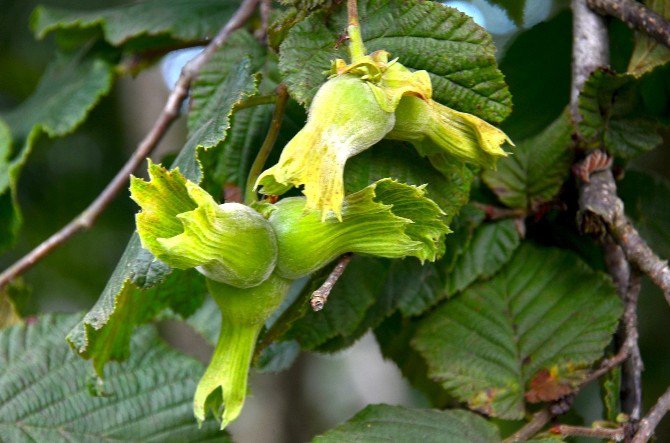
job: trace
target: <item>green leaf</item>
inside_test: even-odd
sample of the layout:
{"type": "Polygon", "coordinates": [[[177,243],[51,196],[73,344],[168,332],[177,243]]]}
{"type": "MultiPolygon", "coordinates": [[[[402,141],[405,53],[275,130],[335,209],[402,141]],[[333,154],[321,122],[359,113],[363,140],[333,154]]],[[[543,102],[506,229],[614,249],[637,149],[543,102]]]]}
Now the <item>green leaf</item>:
{"type": "Polygon", "coordinates": [[[640,83],[631,74],[616,74],[603,69],[599,69],[593,73],[585,83],[579,98],[579,109],[583,119],[577,126],[580,134],[584,137],[591,148],[605,147],[611,155],[625,159],[630,159],[661,144],[662,138],[657,132],[655,120],[645,115],[645,111],[640,98],[639,87],[640,83]]]}
{"type": "Polygon", "coordinates": [[[6,248],[13,242],[21,223],[20,209],[17,202],[16,189],[20,173],[38,137],[43,133],[53,138],[67,135],[76,129],[86,118],[91,110],[110,89],[113,82],[113,67],[105,60],[95,57],[85,57],[81,55],[58,55],[54,61],[50,63],[33,94],[16,108],[2,116],[7,124],[0,123],[0,250],[6,248]]]}
{"type": "Polygon", "coordinates": [[[95,378],[91,377],[88,366],[74,355],[63,340],[63,336],[78,320],[78,315],[45,315],[32,324],[17,326],[0,331],[0,435],[3,441],[22,442],[44,441],[55,442],[144,441],[203,441],[216,438],[220,441],[230,441],[226,434],[219,432],[216,422],[206,422],[200,430],[192,415],[192,396],[198,379],[204,370],[200,363],[168,348],[158,337],[154,329],[148,327],[137,333],[132,342],[133,356],[124,365],[116,364],[110,365],[102,396],[93,396],[95,378]]]}
{"type": "MultiPolygon", "coordinates": [[[[118,266],[97,302],[77,325],[67,335],[68,342],[84,359],[93,359],[93,365],[97,373],[102,377],[104,365],[110,360],[126,360],[130,354],[129,343],[136,326],[151,321],[167,309],[183,317],[187,317],[195,311],[203,301],[206,294],[204,278],[194,270],[184,271],[174,270],[168,276],[160,275],[162,285],[155,282],[156,274],[151,269],[151,261],[143,261],[149,272],[141,276],[146,284],[154,284],[150,287],[144,287],[123,273],[127,270],[118,266]]],[[[140,262],[129,258],[153,258],[148,254],[138,254],[139,242],[132,241],[119,263],[139,266],[140,262]]]]}
{"type": "Polygon", "coordinates": [[[522,26],[524,19],[524,11],[526,3],[526,0],[487,0],[492,4],[496,5],[504,10],[509,18],[518,26],[522,26]]]}
{"type": "Polygon", "coordinates": [[[511,262],[490,281],[473,285],[457,297],[447,301],[421,323],[411,344],[425,359],[429,368],[429,376],[470,407],[490,415],[507,419],[521,419],[525,413],[525,401],[553,400],[567,393],[575,383],[582,379],[588,367],[600,357],[616,328],[622,310],[621,303],[609,279],[603,274],[592,271],[575,255],[563,250],[542,248],[526,244],[518,250],[511,262]]]}
{"type": "MultiPolygon", "coordinates": [[[[645,74],[653,70],[657,67],[670,62],[670,49],[664,45],[659,43],[654,39],[642,33],[636,33],[635,38],[635,44],[627,70],[630,73],[637,77],[645,74]]],[[[646,6],[657,12],[668,20],[670,17],[670,1],[666,0],[646,0],[646,6]]]]}
{"type": "Polygon", "coordinates": [[[132,39],[152,37],[156,40],[160,37],[169,37],[176,40],[189,41],[199,41],[213,38],[222,25],[226,23],[238,6],[239,1],[197,0],[150,0],[142,2],[93,11],[81,11],[42,6],[37,7],[31,17],[31,27],[37,38],[41,39],[53,32],[75,31],[92,33],[101,30],[106,41],[115,46],[120,46],[132,39]]]}
{"type": "MultiPolygon", "coordinates": [[[[433,87],[433,99],[460,111],[467,112],[493,122],[501,122],[511,112],[511,97],[502,75],[496,66],[494,55],[495,49],[490,36],[467,16],[453,9],[436,2],[429,2],[393,0],[370,0],[358,2],[363,39],[368,51],[387,50],[405,66],[414,70],[425,70],[429,72],[433,87]]],[[[319,87],[326,79],[325,71],[329,70],[331,60],[338,58],[347,59],[346,45],[336,45],[347,26],[346,9],[342,6],[336,14],[315,13],[292,28],[280,48],[280,67],[292,97],[304,104],[309,103],[319,87]]]]}
{"type": "MultiPolygon", "coordinates": [[[[253,73],[252,59],[246,57],[238,61],[236,67],[227,70],[225,65],[219,65],[220,57],[216,57],[202,69],[199,79],[194,84],[193,97],[188,122],[189,137],[186,143],[179,154],[172,167],[179,167],[183,175],[188,179],[199,184],[203,176],[202,165],[199,158],[201,153],[217,146],[225,140],[230,126],[230,120],[235,110],[235,106],[241,103],[248,98],[256,94],[260,80],[260,76],[253,73]]],[[[220,49],[218,53],[227,53],[228,45],[220,49]]]]}
{"type": "Polygon", "coordinates": [[[668,199],[670,195],[670,182],[661,176],[635,171],[627,171],[625,177],[618,185],[618,191],[625,204],[625,212],[632,220],[642,236],[652,247],[655,252],[664,258],[670,258],[670,205],[668,205],[668,199]]]}
{"type": "Polygon", "coordinates": [[[508,219],[481,225],[474,230],[472,237],[464,250],[457,258],[446,274],[444,286],[444,291],[448,297],[464,289],[472,283],[480,279],[488,279],[497,273],[503,265],[509,261],[520,244],[520,237],[513,220],[508,219]]]}
{"type": "Polygon", "coordinates": [[[315,443],[363,442],[414,441],[442,443],[492,443],[501,441],[497,428],[492,424],[475,414],[464,410],[436,410],[416,409],[380,404],[368,406],[358,413],[350,420],[339,426],[314,439],[315,443]]]}
{"type": "Polygon", "coordinates": [[[417,260],[406,260],[393,262],[387,276],[385,284],[374,306],[368,311],[364,320],[359,326],[353,338],[357,338],[369,328],[374,327],[397,309],[405,316],[418,316],[441,300],[453,295],[477,280],[490,278],[506,263],[510,260],[520,243],[519,235],[511,219],[482,225],[475,229],[467,246],[450,266],[447,260],[440,260],[435,263],[428,263],[421,265],[417,260]]]}
{"type": "Polygon", "coordinates": [[[499,161],[497,171],[486,170],[481,176],[484,181],[505,205],[515,208],[532,209],[556,196],[566,178],[568,177],[573,156],[571,135],[572,130],[567,113],[563,113],[556,121],[539,134],[535,136],[518,143],[513,155],[499,161]]]}
{"type": "MultiPolygon", "coordinates": [[[[79,324],[68,334],[68,341],[83,358],[92,359],[96,371],[101,375],[104,366],[108,360],[122,360],[128,357],[128,343],[135,327],[152,319],[168,307],[185,317],[193,313],[202,302],[204,290],[193,291],[194,287],[202,287],[201,277],[194,271],[183,272],[174,271],[164,263],[156,259],[147,251],[141,248],[139,237],[134,234],[98,301],[79,324]],[[155,298],[154,293],[171,295],[164,298],[155,298]],[[184,282],[183,284],[175,283],[172,278],[184,282]]],[[[199,157],[203,151],[213,148],[225,139],[231,115],[235,105],[255,92],[258,79],[252,73],[249,59],[244,59],[222,82],[209,99],[220,107],[211,106],[204,100],[193,101],[193,109],[205,107],[211,111],[207,116],[200,114],[201,128],[191,127],[191,133],[186,144],[172,166],[178,167],[184,176],[197,184],[203,177],[199,157]]],[[[214,62],[205,67],[207,72],[217,69],[214,62]]],[[[228,49],[225,45],[220,51],[228,49]]]]}

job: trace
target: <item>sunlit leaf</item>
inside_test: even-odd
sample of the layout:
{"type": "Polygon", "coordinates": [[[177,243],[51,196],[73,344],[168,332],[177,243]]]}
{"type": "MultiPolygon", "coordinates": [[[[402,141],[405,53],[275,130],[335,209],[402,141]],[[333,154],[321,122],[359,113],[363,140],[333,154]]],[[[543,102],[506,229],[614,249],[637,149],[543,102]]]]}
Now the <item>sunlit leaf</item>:
{"type": "Polygon", "coordinates": [[[513,259],[491,280],[471,286],[458,296],[445,302],[421,322],[412,343],[427,362],[430,376],[471,408],[500,418],[517,419],[524,417],[526,401],[545,401],[557,399],[584,377],[586,369],[600,356],[615,330],[622,308],[613,286],[605,275],[592,271],[574,254],[562,250],[542,248],[526,244],[519,249],[513,259]]]}
{"type": "MultiPolygon", "coordinates": [[[[436,2],[389,0],[358,1],[363,40],[368,51],[383,50],[389,51],[393,57],[399,57],[402,64],[414,70],[427,70],[431,78],[435,100],[457,110],[474,114],[492,122],[500,122],[511,112],[511,97],[500,72],[496,67],[494,55],[495,49],[489,34],[461,12],[436,2]]],[[[337,13],[327,15],[316,13],[293,27],[280,47],[280,67],[291,94],[298,102],[309,103],[319,87],[326,79],[324,72],[329,69],[331,60],[338,58],[347,58],[346,45],[337,43],[346,28],[346,8],[341,7],[337,13]]]]}

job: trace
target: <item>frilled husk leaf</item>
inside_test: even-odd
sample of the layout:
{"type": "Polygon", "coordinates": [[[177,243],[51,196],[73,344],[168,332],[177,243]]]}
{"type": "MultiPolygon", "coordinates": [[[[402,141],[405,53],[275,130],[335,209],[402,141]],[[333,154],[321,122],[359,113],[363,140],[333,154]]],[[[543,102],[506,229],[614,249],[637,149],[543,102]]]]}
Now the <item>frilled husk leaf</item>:
{"type": "Polygon", "coordinates": [[[497,159],[509,155],[501,148],[505,142],[514,145],[504,132],[481,119],[473,115],[456,111],[430,99],[426,100],[413,96],[404,96],[396,109],[396,123],[392,131],[388,134],[386,138],[408,141],[414,144],[421,155],[429,155],[443,152],[477,165],[491,168],[495,167],[497,159]]]}
{"type": "Polygon", "coordinates": [[[357,192],[349,195],[344,200],[341,223],[333,215],[321,222],[319,211],[307,209],[305,199],[301,197],[286,198],[274,205],[266,205],[265,210],[276,233],[279,252],[276,273],[284,277],[294,279],[307,275],[322,267],[343,253],[350,252],[393,258],[413,256],[423,260],[434,260],[444,252],[443,236],[450,231],[444,221],[444,214],[438,206],[425,195],[424,187],[409,186],[390,179],[383,179],[357,192]]]}
{"type": "Polygon", "coordinates": [[[283,149],[278,164],[268,169],[258,178],[256,186],[261,187],[260,192],[267,195],[281,195],[292,187],[304,186],[303,193],[306,197],[306,208],[320,210],[324,219],[332,210],[337,218],[341,220],[341,209],[344,196],[343,175],[347,159],[365,150],[383,138],[392,129],[395,119],[394,114],[381,109],[368,83],[353,75],[345,74],[328,81],[320,88],[311,105],[306,125],[283,149]]]}
{"type": "Polygon", "coordinates": [[[277,250],[275,235],[269,223],[258,213],[249,207],[235,203],[217,204],[209,194],[197,185],[185,179],[178,170],[169,171],[159,165],[149,163],[150,182],[146,182],[135,177],[131,179],[131,196],[143,209],[136,217],[137,229],[143,246],[158,258],[174,268],[182,269],[195,268],[209,278],[240,287],[256,286],[269,277],[275,265],[277,250]]]}

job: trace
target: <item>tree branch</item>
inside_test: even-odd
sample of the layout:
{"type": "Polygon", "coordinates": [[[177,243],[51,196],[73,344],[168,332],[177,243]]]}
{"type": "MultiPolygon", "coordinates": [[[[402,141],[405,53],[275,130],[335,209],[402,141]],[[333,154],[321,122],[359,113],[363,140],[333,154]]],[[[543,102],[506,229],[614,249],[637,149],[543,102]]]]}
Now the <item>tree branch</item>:
{"type": "Polygon", "coordinates": [[[334,286],[342,275],[352,258],[352,254],[349,253],[342,256],[335,267],[325,281],[317,290],[312,293],[310,300],[310,305],[314,311],[318,311],[322,310],[334,286]]]}
{"type": "Polygon", "coordinates": [[[592,173],[588,182],[581,186],[579,199],[580,205],[579,221],[584,232],[590,233],[602,236],[605,232],[609,232],[621,248],[630,262],[634,264],[644,273],[650,277],[653,282],[661,288],[667,301],[670,305],[670,269],[667,262],[659,258],[644,241],[625,215],[623,202],[618,197],[616,193],[616,185],[611,170],[609,168],[592,173]]]}
{"type": "Polygon", "coordinates": [[[646,442],[650,439],[661,420],[670,409],[670,389],[669,387],[659,399],[646,416],[640,421],[638,431],[632,440],[632,443],[642,443],[646,442]]]}
{"type": "Polygon", "coordinates": [[[0,274],[0,289],[7,285],[10,281],[25,272],[77,233],[90,228],[115,197],[121,189],[125,188],[130,174],[139,166],[158,144],[172,123],[179,115],[179,111],[183,102],[187,96],[192,82],[202,68],[211,58],[215,52],[229,37],[231,33],[242,26],[255,11],[258,0],[244,0],[236,12],[208,45],[205,50],[183,68],[179,79],[170,94],[162,111],[153,126],[126,163],[99,195],[85,210],[65,226],[0,274]]]}
{"type": "Polygon", "coordinates": [[[616,428],[604,428],[600,427],[590,428],[585,427],[560,424],[553,427],[549,430],[550,433],[562,436],[562,437],[577,436],[596,438],[618,441],[622,441],[625,436],[625,432],[622,427],[616,428]]]}
{"type": "Polygon", "coordinates": [[[622,411],[630,416],[632,421],[636,422],[641,418],[642,399],[641,376],[643,365],[638,344],[637,317],[637,301],[640,290],[640,279],[637,270],[632,270],[622,250],[609,236],[604,245],[606,266],[615,284],[618,293],[625,305],[623,320],[623,326],[617,334],[618,341],[620,345],[620,354],[622,350],[627,356],[622,367],[622,378],[621,395],[622,411]]]}
{"type": "Polygon", "coordinates": [[[512,443],[525,441],[532,437],[540,431],[553,418],[553,414],[549,410],[549,408],[545,408],[534,414],[531,420],[509,437],[504,440],[503,443],[512,443]]]}
{"type": "Polygon", "coordinates": [[[628,27],[642,32],[664,45],[670,47],[670,23],[664,17],[645,5],[635,0],[587,0],[589,7],[601,14],[613,16],[625,23],[628,27]]]}

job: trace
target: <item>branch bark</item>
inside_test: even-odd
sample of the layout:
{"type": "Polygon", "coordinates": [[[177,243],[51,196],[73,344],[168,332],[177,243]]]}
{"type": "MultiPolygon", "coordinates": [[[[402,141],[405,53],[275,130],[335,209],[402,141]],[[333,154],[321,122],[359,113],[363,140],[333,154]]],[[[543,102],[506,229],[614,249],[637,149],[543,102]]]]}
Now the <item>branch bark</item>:
{"type": "Polygon", "coordinates": [[[661,15],[638,1],[632,0],[588,0],[588,6],[601,14],[613,16],[625,23],[630,28],[643,32],[660,43],[670,47],[670,23],[661,15]]]}
{"type": "Polygon", "coordinates": [[[512,435],[504,440],[503,443],[509,443],[522,442],[528,440],[544,428],[544,426],[554,417],[547,407],[535,413],[530,421],[512,435]]]}
{"type": "Polygon", "coordinates": [[[326,280],[317,290],[312,293],[310,300],[310,305],[314,311],[318,311],[322,310],[334,286],[339,279],[341,277],[352,258],[352,254],[349,253],[342,256],[326,280]]]}
{"type": "Polygon", "coordinates": [[[628,260],[644,273],[650,277],[653,282],[661,288],[668,303],[670,304],[670,268],[667,261],[661,260],[650,248],[624,214],[624,207],[623,203],[616,193],[616,185],[610,168],[604,170],[596,171],[590,177],[589,183],[583,184],[580,189],[580,209],[579,220],[583,230],[588,233],[600,235],[609,232],[624,252],[628,260]]]}
{"type": "Polygon", "coordinates": [[[649,412],[647,416],[640,421],[638,431],[632,440],[632,443],[642,443],[646,442],[650,439],[661,420],[670,409],[670,388],[663,394],[649,412]]]}
{"type": "Polygon", "coordinates": [[[244,0],[236,12],[203,51],[183,68],[180,76],[175,86],[171,92],[162,111],[151,129],[122,168],[92,203],[81,213],[69,223],[0,274],[0,290],[15,278],[31,268],[78,232],[91,228],[101,214],[121,190],[126,187],[129,176],[155,148],[163,137],[167,130],[178,116],[183,101],[187,98],[191,84],[202,68],[211,58],[217,49],[224,44],[232,32],[244,25],[254,12],[259,0],[244,0]]]}
{"type": "Polygon", "coordinates": [[[641,418],[642,399],[641,376],[643,365],[638,343],[637,316],[637,302],[640,290],[640,279],[637,270],[632,270],[623,251],[609,236],[604,245],[606,266],[615,284],[617,291],[625,306],[623,321],[623,326],[617,334],[620,349],[619,353],[624,353],[627,357],[623,363],[622,370],[621,403],[623,412],[629,415],[632,421],[636,422],[641,418]]]}
{"type": "Polygon", "coordinates": [[[562,425],[557,425],[551,428],[549,432],[564,437],[575,436],[579,436],[603,439],[618,441],[622,441],[624,439],[625,433],[624,429],[620,427],[618,428],[590,428],[578,426],[565,425],[561,424],[562,425]]]}

